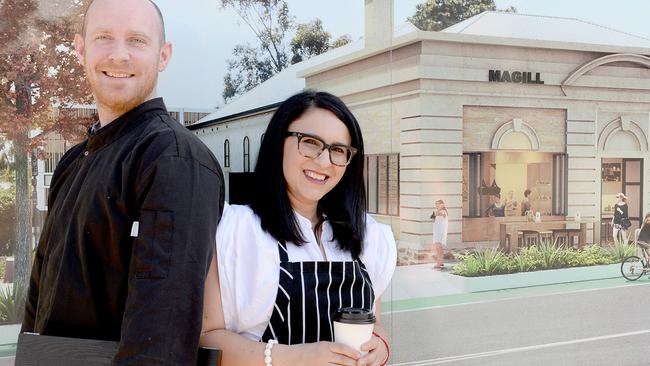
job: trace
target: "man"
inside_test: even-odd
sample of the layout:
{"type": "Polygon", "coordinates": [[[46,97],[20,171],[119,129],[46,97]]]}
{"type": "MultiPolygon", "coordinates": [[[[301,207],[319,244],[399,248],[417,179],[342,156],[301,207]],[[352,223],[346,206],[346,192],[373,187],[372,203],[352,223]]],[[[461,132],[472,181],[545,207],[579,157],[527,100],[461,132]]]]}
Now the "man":
{"type": "Polygon", "coordinates": [[[149,0],[94,0],[87,9],[81,34],[75,36],[75,48],[91,85],[97,106],[99,122],[89,130],[88,139],[66,153],[53,175],[48,203],[49,211],[35,257],[22,330],[48,335],[120,341],[113,363],[121,365],[195,365],[201,327],[204,283],[213,251],[216,227],[223,208],[223,176],[216,159],[195,136],[170,118],[161,99],[155,98],[158,73],[166,68],[172,53],[172,46],[165,42],[164,25],[160,10],[149,0]]]}

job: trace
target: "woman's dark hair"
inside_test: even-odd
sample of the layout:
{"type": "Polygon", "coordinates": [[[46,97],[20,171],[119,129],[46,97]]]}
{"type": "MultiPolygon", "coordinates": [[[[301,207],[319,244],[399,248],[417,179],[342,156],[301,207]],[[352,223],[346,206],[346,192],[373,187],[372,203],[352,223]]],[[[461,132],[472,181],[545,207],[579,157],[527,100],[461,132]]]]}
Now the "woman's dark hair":
{"type": "Polygon", "coordinates": [[[524,196],[527,197],[529,196],[527,195],[529,195],[533,192],[529,189],[526,189],[524,192],[524,196]]]}
{"type": "Polygon", "coordinates": [[[306,90],[289,98],[281,104],[273,116],[266,130],[260,149],[254,173],[258,183],[250,206],[261,219],[261,227],[281,243],[292,242],[299,246],[305,243],[288,196],[286,182],[283,172],[283,162],[284,144],[288,126],[310,108],[321,108],[331,112],[344,123],[351,137],[351,146],[359,150],[351,160],[338,184],[319,201],[318,212],[326,216],[333,229],[333,239],[337,240],[341,249],[350,251],[353,258],[358,258],[362,250],[362,243],[365,232],[365,219],[366,197],[363,175],[364,163],[364,152],[362,136],[357,120],[344,103],[337,97],[329,93],[306,90]]]}

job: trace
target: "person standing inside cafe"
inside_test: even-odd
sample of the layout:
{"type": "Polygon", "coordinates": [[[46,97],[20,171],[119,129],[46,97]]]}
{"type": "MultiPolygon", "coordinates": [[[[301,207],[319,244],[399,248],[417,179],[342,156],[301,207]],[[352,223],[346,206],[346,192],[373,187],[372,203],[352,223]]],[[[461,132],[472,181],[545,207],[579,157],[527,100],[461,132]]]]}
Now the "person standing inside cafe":
{"type": "Polygon", "coordinates": [[[67,152],[55,170],[48,199],[48,214],[35,255],[22,330],[43,335],[117,341],[119,345],[112,362],[116,365],[192,365],[196,363],[202,319],[204,285],[214,249],[216,228],[224,205],[223,174],[216,159],[199,139],[170,117],[161,98],[156,98],[157,74],[165,69],[172,55],[172,45],[166,42],[162,15],[157,6],[149,0],[94,0],[87,7],[81,34],[75,35],[75,48],[93,92],[99,120],[89,129],[87,139],[67,152]]]}
{"type": "Polygon", "coordinates": [[[628,214],[627,197],[623,193],[619,193],[616,195],[617,201],[614,207],[614,214],[612,220],[612,236],[614,240],[622,240],[627,243],[628,235],[627,230],[631,225],[628,214]]]}
{"type": "Polygon", "coordinates": [[[530,189],[526,189],[523,194],[524,194],[524,198],[522,201],[521,208],[521,212],[522,216],[526,216],[528,212],[532,210],[531,205],[531,203],[529,197],[532,192],[530,189]]]}

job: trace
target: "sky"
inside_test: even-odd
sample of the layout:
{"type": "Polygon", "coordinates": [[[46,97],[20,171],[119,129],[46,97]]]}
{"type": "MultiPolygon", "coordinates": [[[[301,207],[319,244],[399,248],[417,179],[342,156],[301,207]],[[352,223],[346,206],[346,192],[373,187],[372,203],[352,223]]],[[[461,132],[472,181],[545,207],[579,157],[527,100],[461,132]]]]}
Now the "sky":
{"type": "MultiPolygon", "coordinates": [[[[221,95],[227,62],[235,45],[241,43],[256,43],[252,33],[233,11],[218,8],[218,0],[154,0],[160,7],[165,18],[168,36],[174,47],[172,60],[167,70],[161,75],[158,93],[165,98],[168,107],[202,109],[214,108],[223,105],[221,95]]],[[[650,39],[650,28],[647,21],[650,16],[650,0],[620,0],[616,2],[609,0],[496,0],[497,8],[517,7],[518,13],[576,18],[644,37],[650,39]]],[[[334,38],[347,33],[355,40],[363,36],[364,0],[288,0],[289,10],[298,23],[305,23],[319,17],[323,22],[323,26],[334,38]]],[[[400,24],[415,11],[415,6],[424,0],[395,0],[395,24],[400,24]]]]}

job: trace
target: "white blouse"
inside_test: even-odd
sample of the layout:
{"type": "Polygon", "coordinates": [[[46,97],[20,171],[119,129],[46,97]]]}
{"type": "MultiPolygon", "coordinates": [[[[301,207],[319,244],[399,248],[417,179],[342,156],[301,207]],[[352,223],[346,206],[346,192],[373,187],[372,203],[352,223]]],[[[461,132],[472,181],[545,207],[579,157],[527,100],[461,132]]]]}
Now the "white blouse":
{"type": "MultiPolygon", "coordinates": [[[[217,260],[222,302],[226,329],[256,341],[261,338],[270,320],[274,305],[279,284],[280,261],[277,241],[269,234],[262,229],[260,219],[248,206],[230,205],[226,203],[221,221],[218,226],[216,236],[217,260]]],[[[365,265],[371,279],[376,298],[379,298],[388,286],[396,266],[396,245],[390,226],[378,223],[369,214],[366,218],[366,233],[360,258],[365,265]]],[[[293,262],[308,261],[323,261],[324,259],[313,232],[310,220],[296,213],[297,219],[307,242],[301,246],[287,244],[289,260],[293,262]]],[[[351,253],[338,249],[336,241],[332,241],[332,228],[326,220],[322,227],[321,241],[328,261],[352,261],[351,253]]]]}

